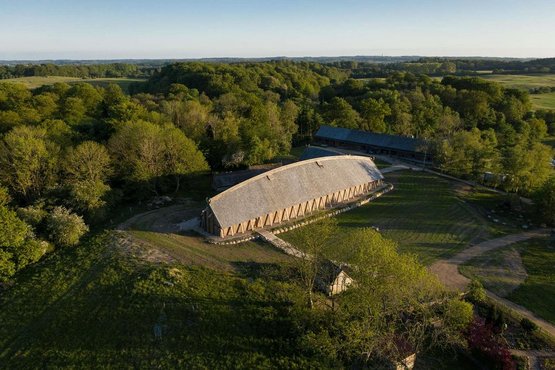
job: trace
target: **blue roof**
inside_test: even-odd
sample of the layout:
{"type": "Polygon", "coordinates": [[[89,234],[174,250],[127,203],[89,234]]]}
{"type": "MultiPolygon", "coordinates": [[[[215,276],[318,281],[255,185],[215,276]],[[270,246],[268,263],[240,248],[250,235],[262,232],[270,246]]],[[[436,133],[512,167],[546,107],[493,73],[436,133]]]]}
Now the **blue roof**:
{"type": "Polygon", "coordinates": [[[321,126],[314,137],[340,141],[372,146],[413,152],[423,152],[422,147],[427,143],[423,140],[396,135],[380,134],[357,130],[348,129],[344,128],[327,126],[321,126]]]}

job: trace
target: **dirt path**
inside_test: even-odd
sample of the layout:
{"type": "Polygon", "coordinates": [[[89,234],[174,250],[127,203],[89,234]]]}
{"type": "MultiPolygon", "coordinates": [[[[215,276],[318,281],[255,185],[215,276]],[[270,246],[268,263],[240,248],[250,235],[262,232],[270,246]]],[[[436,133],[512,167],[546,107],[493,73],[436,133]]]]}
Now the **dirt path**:
{"type": "Polygon", "coordinates": [[[511,354],[518,356],[524,357],[528,357],[530,365],[530,370],[542,370],[540,362],[541,358],[555,357],[555,352],[551,352],[535,350],[515,350],[511,350],[511,354]]]}
{"type": "Polygon", "coordinates": [[[180,225],[183,221],[199,215],[202,208],[198,204],[191,202],[179,204],[158,208],[135,215],[118,225],[117,230],[139,230],[152,231],[166,233],[174,233],[180,231],[180,225]]]}
{"type": "MultiPolygon", "coordinates": [[[[447,260],[439,260],[430,267],[430,271],[436,275],[447,287],[453,290],[464,291],[470,281],[458,271],[458,266],[486,252],[507,246],[515,243],[533,238],[545,236],[548,231],[542,230],[535,230],[517,234],[513,234],[479,243],[464,250],[447,260]]],[[[486,291],[488,296],[495,301],[509,308],[517,313],[521,316],[529,319],[535,323],[546,332],[555,337],[555,326],[548,322],[538,317],[530,311],[525,308],[499,296],[489,291],[486,291]]]]}

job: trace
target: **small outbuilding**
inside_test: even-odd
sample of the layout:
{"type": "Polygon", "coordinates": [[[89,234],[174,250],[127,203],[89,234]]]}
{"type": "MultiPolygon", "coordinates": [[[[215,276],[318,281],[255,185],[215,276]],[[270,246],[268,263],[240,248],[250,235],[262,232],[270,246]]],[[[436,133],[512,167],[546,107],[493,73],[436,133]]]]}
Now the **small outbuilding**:
{"type": "Polygon", "coordinates": [[[316,280],[316,287],[321,291],[329,296],[332,296],[341,293],[354,283],[354,281],[349,275],[347,271],[349,269],[345,266],[339,265],[327,259],[322,265],[316,280]]]}

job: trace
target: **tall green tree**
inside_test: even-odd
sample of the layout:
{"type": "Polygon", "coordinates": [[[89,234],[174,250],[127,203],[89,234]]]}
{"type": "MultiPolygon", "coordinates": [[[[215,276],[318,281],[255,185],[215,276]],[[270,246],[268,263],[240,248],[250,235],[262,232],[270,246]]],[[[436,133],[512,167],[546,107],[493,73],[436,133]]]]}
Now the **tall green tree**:
{"type": "Polygon", "coordinates": [[[17,217],[16,213],[4,206],[0,206],[0,281],[5,281],[19,270],[31,263],[38,261],[45,252],[46,248],[44,244],[36,240],[29,225],[17,217]]]}
{"type": "Polygon", "coordinates": [[[93,211],[101,207],[105,204],[103,197],[111,188],[106,183],[111,173],[111,159],[106,148],[102,145],[91,141],[86,141],[71,149],[68,153],[64,162],[64,169],[73,206],[77,209],[88,212],[93,211]]]}
{"type": "Polygon", "coordinates": [[[550,225],[555,226],[555,176],[552,175],[538,190],[535,195],[535,200],[536,206],[545,223],[550,225]]]}
{"type": "Polygon", "coordinates": [[[313,294],[316,280],[322,272],[321,268],[324,262],[326,253],[326,248],[332,236],[337,230],[337,221],[333,218],[325,218],[306,228],[302,229],[299,236],[298,243],[303,253],[295,259],[295,264],[300,276],[300,282],[305,292],[309,309],[314,307],[313,298],[313,294]]]}
{"type": "Polygon", "coordinates": [[[59,149],[54,143],[47,139],[47,134],[44,129],[40,128],[25,126],[21,126],[15,128],[5,135],[0,145],[0,168],[3,174],[0,180],[10,188],[13,193],[28,201],[40,196],[46,189],[46,188],[55,184],[57,172],[57,164],[59,149]]]}
{"type": "Polygon", "coordinates": [[[115,166],[120,176],[129,181],[149,183],[153,191],[157,191],[156,184],[161,176],[174,176],[177,190],[179,188],[180,178],[185,175],[200,171],[207,170],[208,166],[204,157],[195,144],[183,134],[183,132],[170,125],[164,127],[145,121],[124,123],[110,140],[109,148],[114,160],[115,166]]]}
{"type": "Polygon", "coordinates": [[[381,98],[378,99],[368,98],[361,102],[361,114],[360,128],[367,131],[379,133],[384,133],[388,131],[388,128],[384,119],[391,114],[391,110],[388,104],[381,98]]]}

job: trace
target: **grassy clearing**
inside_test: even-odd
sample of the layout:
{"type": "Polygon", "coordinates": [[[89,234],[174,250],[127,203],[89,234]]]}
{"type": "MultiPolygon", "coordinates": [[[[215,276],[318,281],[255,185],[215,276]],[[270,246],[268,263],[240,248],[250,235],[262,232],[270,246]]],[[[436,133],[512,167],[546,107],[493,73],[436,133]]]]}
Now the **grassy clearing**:
{"type": "Polygon", "coordinates": [[[291,305],[302,304],[302,295],[295,285],[282,281],[271,274],[274,265],[259,265],[259,273],[248,277],[221,273],[201,268],[144,264],[121,255],[114,249],[108,236],[92,240],[76,249],[56,253],[31,270],[25,271],[19,276],[15,285],[0,295],[0,362],[3,368],[304,368],[333,368],[323,359],[304,350],[301,343],[295,339],[298,326],[291,305]],[[162,338],[157,340],[154,335],[155,327],[161,328],[162,338]]]}
{"type": "MultiPolygon", "coordinates": [[[[438,259],[449,257],[465,247],[470,241],[479,241],[491,234],[492,226],[475,211],[473,206],[460,199],[454,184],[436,176],[424,172],[401,171],[388,174],[386,180],[395,184],[393,191],[366,205],[342,214],[337,217],[340,229],[336,237],[338,241],[356,228],[376,226],[385,236],[398,242],[401,251],[415,253],[423,263],[430,264],[438,259]]],[[[279,236],[295,244],[302,229],[297,229],[279,236]]]]}
{"type": "Polygon", "coordinates": [[[549,86],[555,86],[555,74],[545,74],[523,75],[516,75],[494,74],[489,75],[484,75],[480,77],[485,79],[501,83],[507,87],[519,89],[527,90],[538,87],[549,86]]]}
{"type": "Polygon", "coordinates": [[[511,246],[487,253],[471,260],[461,267],[461,272],[469,277],[477,277],[489,289],[526,308],[552,323],[555,323],[555,245],[546,239],[535,239],[515,244],[511,246]],[[521,268],[527,276],[518,275],[521,268]],[[510,290],[505,288],[516,283],[510,290]],[[504,273],[499,274],[500,270],[504,273]]]}
{"type": "Polygon", "coordinates": [[[541,239],[522,243],[519,247],[524,266],[528,274],[527,278],[523,284],[509,295],[508,299],[527,308],[555,325],[555,242],[541,239]]]}
{"type": "Polygon", "coordinates": [[[535,94],[531,94],[530,97],[534,108],[537,109],[555,109],[555,92],[550,92],[552,93],[535,94]]]}
{"type": "Polygon", "coordinates": [[[157,248],[166,253],[174,259],[187,266],[201,266],[222,271],[239,271],[245,264],[254,263],[277,263],[290,261],[290,257],[280,251],[265,243],[252,242],[248,242],[237,245],[224,246],[209,244],[201,237],[193,235],[182,235],[167,233],[159,233],[148,231],[128,231],[136,240],[146,243],[149,247],[157,248]]]}
{"type": "Polygon", "coordinates": [[[478,278],[487,289],[502,297],[506,297],[513,291],[519,287],[526,280],[526,271],[523,265],[519,252],[512,246],[500,249],[484,254],[469,261],[458,268],[465,276],[478,278]]]}
{"type": "MultiPolygon", "coordinates": [[[[551,87],[555,87],[555,74],[520,75],[505,75],[493,74],[491,75],[483,75],[482,78],[500,83],[509,88],[514,88],[524,90],[529,90],[535,88],[548,86],[551,87]]],[[[545,93],[541,94],[531,94],[530,97],[534,109],[555,109],[555,93],[545,93]]]]}
{"type": "Polygon", "coordinates": [[[46,85],[57,83],[69,83],[84,82],[99,86],[106,86],[111,83],[120,85],[120,86],[124,91],[128,91],[129,85],[136,82],[144,82],[144,79],[122,78],[103,78],[89,79],[72,77],[56,76],[31,76],[29,77],[23,77],[0,80],[0,83],[4,82],[19,83],[23,84],[31,89],[37,88],[46,85]]]}

